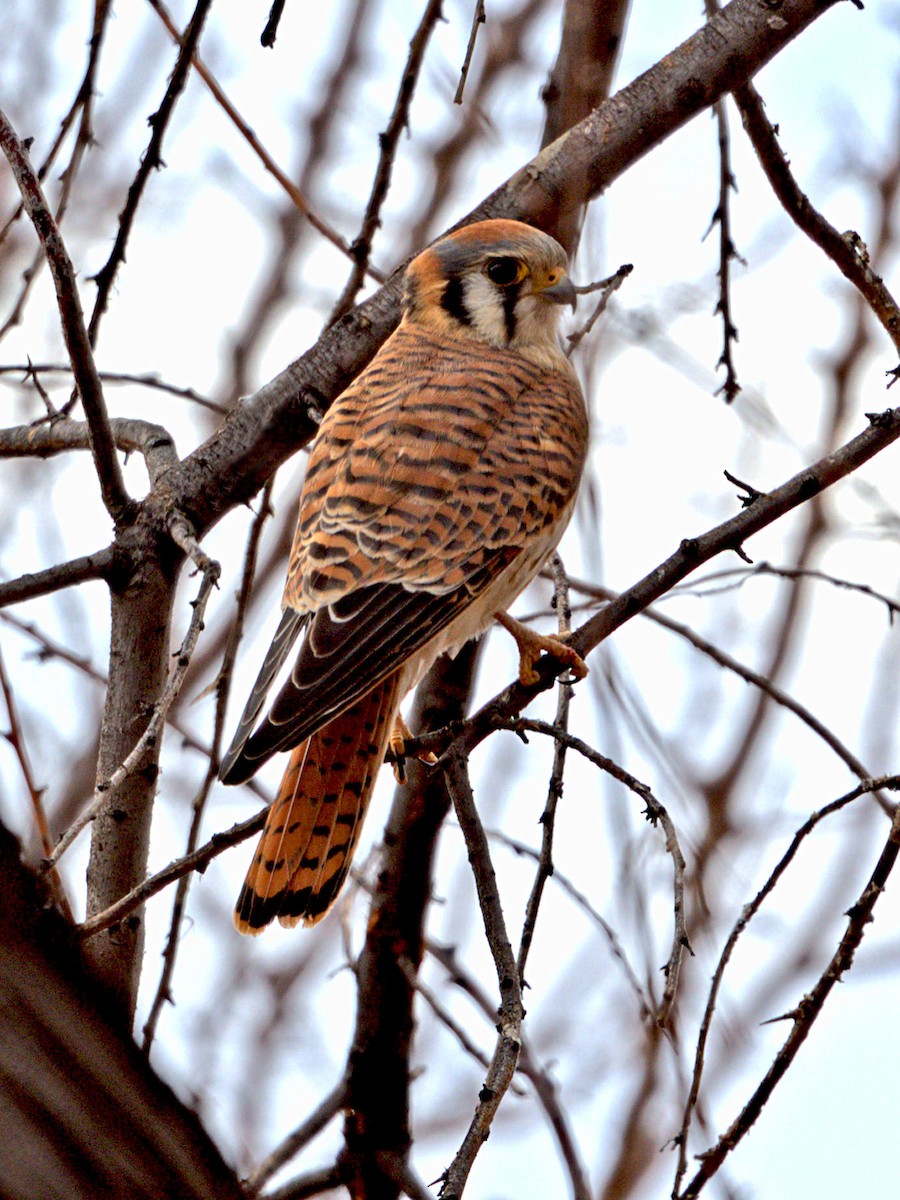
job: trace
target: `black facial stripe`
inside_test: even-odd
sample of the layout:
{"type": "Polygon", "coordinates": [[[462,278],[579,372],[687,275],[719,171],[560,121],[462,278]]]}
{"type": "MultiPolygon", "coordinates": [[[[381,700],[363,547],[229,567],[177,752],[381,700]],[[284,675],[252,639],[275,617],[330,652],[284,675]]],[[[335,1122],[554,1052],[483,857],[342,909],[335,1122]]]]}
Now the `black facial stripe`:
{"type": "Polygon", "coordinates": [[[441,297],[441,305],[447,313],[461,324],[467,326],[471,324],[471,318],[465,303],[464,291],[462,279],[458,276],[450,276],[441,297]]]}
{"type": "Polygon", "coordinates": [[[517,324],[515,311],[521,289],[521,284],[513,284],[502,290],[501,292],[505,325],[506,329],[507,341],[511,342],[515,336],[517,324]]]}

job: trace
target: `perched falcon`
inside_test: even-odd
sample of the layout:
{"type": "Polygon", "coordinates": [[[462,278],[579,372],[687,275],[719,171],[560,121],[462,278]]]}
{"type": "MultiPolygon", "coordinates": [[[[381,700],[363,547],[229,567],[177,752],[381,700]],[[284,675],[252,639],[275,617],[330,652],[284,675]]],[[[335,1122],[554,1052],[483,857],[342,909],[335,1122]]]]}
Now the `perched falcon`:
{"type": "Polygon", "coordinates": [[[565,643],[529,632],[503,612],[551,555],[571,516],[586,454],[588,431],[584,401],[575,373],[558,346],[558,307],[576,300],[564,250],[552,237],[515,220],[487,220],[462,229],[425,250],[407,268],[404,314],[399,327],[323,418],[306,471],[278,629],[220,773],[225,784],[243,783],[277,750],[292,753],[235,909],[235,925],[243,933],[257,933],[274,918],[287,925],[318,922],[333,904],[348,870],[377,774],[389,743],[400,749],[404,730],[398,706],[440,653],[455,650],[498,618],[520,642],[521,678],[528,680],[540,651],[548,650],[584,674],[584,664],[565,643]],[[270,686],[302,631],[304,635],[290,676],[254,732],[270,686]]]}

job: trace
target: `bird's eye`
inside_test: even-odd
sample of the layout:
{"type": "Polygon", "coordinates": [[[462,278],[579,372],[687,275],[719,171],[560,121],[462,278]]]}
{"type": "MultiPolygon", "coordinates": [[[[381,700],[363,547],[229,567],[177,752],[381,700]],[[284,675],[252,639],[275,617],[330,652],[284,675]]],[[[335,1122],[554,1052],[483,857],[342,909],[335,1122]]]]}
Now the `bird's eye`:
{"type": "Polygon", "coordinates": [[[527,272],[525,265],[514,257],[507,256],[492,259],[485,265],[485,272],[490,280],[495,284],[501,287],[509,286],[521,281],[527,272]]]}

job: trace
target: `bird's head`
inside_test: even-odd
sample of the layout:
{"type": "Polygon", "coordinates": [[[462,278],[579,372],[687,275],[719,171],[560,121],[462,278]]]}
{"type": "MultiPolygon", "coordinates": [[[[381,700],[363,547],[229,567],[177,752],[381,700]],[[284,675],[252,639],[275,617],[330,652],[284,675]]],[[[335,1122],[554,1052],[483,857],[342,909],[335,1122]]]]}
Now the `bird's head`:
{"type": "Polygon", "coordinates": [[[533,227],[517,221],[496,219],[472,224],[440,240],[416,257],[407,269],[406,320],[474,338],[497,347],[515,349],[531,357],[559,356],[557,330],[560,305],[575,304],[576,292],[567,273],[567,254],[555,239],[533,227]]]}

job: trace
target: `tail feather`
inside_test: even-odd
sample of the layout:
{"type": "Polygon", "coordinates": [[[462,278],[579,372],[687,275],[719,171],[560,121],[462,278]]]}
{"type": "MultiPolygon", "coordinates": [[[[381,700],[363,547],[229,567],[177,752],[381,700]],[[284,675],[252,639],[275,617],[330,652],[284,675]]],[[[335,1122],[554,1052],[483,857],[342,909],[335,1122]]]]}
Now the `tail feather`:
{"type": "Polygon", "coordinates": [[[257,934],[276,917],[282,925],[313,924],[322,919],[335,901],[348,871],[398,708],[398,675],[397,671],[293,750],[276,799],[270,808],[260,840],[235,909],[235,927],[242,933],[257,934]]]}

